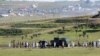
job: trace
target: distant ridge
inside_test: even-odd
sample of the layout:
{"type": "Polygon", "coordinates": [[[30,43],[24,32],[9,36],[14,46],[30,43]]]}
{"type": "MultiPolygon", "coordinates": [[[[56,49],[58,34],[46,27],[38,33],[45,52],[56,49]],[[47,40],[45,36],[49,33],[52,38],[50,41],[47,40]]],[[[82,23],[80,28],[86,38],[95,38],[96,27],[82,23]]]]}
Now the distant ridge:
{"type": "Polygon", "coordinates": [[[40,2],[57,2],[66,1],[68,0],[0,0],[1,1],[29,1],[40,2]]]}

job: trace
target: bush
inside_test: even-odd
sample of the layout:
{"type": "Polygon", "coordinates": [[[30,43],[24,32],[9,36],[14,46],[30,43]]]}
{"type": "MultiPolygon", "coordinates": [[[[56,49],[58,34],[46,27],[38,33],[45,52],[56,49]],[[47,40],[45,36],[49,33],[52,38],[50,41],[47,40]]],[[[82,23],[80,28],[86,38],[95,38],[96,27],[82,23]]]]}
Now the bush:
{"type": "Polygon", "coordinates": [[[54,28],[62,25],[60,24],[16,24],[11,27],[28,27],[41,28],[54,28]]]}
{"type": "Polygon", "coordinates": [[[3,36],[8,35],[22,35],[22,33],[23,35],[22,30],[16,29],[0,29],[0,35],[5,35],[3,36]]]}
{"type": "Polygon", "coordinates": [[[86,30],[85,32],[93,33],[94,32],[99,32],[100,30],[86,30]]]}

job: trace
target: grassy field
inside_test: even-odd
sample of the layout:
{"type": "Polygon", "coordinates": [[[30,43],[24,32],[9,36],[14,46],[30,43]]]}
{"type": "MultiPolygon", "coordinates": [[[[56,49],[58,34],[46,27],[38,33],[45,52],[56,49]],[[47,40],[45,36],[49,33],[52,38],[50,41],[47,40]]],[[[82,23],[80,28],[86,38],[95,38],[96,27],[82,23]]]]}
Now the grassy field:
{"type": "Polygon", "coordinates": [[[3,48],[1,49],[0,50],[0,56],[100,56],[100,49],[98,48],[67,48],[61,49],[63,48],[48,49],[9,49],[3,48]]]}
{"type": "MultiPolygon", "coordinates": [[[[53,39],[54,37],[58,36],[68,38],[71,40],[76,41],[79,39],[79,34],[82,34],[83,31],[88,30],[94,30],[94,29],[87,27],[89,28],[85,27],[83,29],[79,28],[79,30],[83,30],[81,32],[77,32],[77,33],[74,31],[76,30],[71,27],[68,26],[73,26],[73,22],[76,23],[72,20],[74,19],[72,18],[68,19],[60,19],[61,21],[59,22],[63,22],[64,20],[64,23],[57,23],[57,20],[56,22],[54,21],[58,19],[54,19],[40,20],[36,20],[24,22],[19,23],[15,23],[11,24],[11,23],[7,25],[2,25],[6,27],[3,28],[7,27],[5,28],[9,27],[7,28],[12,28],[21,29],[24,35],[28,35],[26,38],[25,36],[23,40],[20,38],[23,36],[5,36],[7,35],[3,36],[0,36],[0,44],[8,44],[11,40],[24,41],[34,41],[45,40],[49,41],[53,39]],[[52,34],[48,34],[48,32],[53,31],[60,29],[62,29],[62,26],[66,26],[66,28],[64,29],[69,30],[71,31],[65,31],[65,33],[63,34],[58,34],[56,33],[52,34]],[[37,32],[42,34],[37,37],[33,37],[33,39],[31,39],[31,37],[34,33],[38,33],[37,32]],[[52,26],[50,29],[50,24],[52,26]],[[50,23],[51,22],[53,23],[50,23]],[[14,27],[11,27],[12,26],[14,27]]],[[[96,32],[91,32],[93,33],[89,32],[87,34],[89,35],[88,39],[82,37],[81,36],[80,41],[85,40],[91,41],[95,41],[99,39],[100,39],[100,31],[96,32]]],[[[100,28],[96,29],[99,30],[100,28]]],[[[85,23],[84,20],[83,23],[85,23]]]]}
{"type": "MultiPolygon", "coordinates": [[[[99,26],[97,29],[95,29],[88,27],[87,29],[86,25],[83,29],[82,28],[78,28],[78,30],[82,30],[80,31],[76,33],[75,30],[77,30],[73,28],[73,23],[75,23],[73,19],[70,19],[73,21],[68,22],[70,21],[65,21],[65,19],[59,22],[63,22],[63,21],[66,23],[58,23],[53,20],[58,20],[56,19],[52,20],[48,19],[49,20],[41,20],[25,21],[20,23],[15,20],[17,22],[6,24],[1,24],[0,27],[1,25],[0,29],[10,29],[15,28],[13,29],[18,29],[22,30],[23,34],[23,35],[19,35],[15,36],[9,35],[7,37],[7,35],[4,36],[0,35],[0,45],[8,45],[9,42],[11,42],[11,40],[19,41],[23,41],[23,42],[26,41],[32,42],[34,41],[38,42],[40,40],[44,40],[49,41],[54,39],[52,38],[59,36],[61,38],[65,37],[66,38],[70,39],[72,41],[78,41],[78,40],[82,42],[83,41],[87,41],[85,40],[92,41],[98,41],[96,40],[100,39],[100,30],[99,26]],[[96,32],[87,32],[88,36],[88,39],[83,37],[78,38],[80,37],[78,36],[84,32],[82,31],[86,31],[87,30],[99,30],[96,32]],[[60,34],[56,33],[50,34],[47,32],[55,31],[61,29],[62,29],[63,26],[65,26],[65,32],[64,34],[60,34]],[[40,33],[42,34],[36,37],[33,37],[33,39],[31,39],[32,34],[34,34],[35,33],[40,33]],[[24,35],[24,39],[22,40],[22,36],[24,35]],[[51,24],[51,26],[54,25],[53,27],[50,27],[51,24]],[[29,35],[27,36],[25,38],[25,35],[29,35]],[[12,26],[14,27],[11,27],[12,26]],[[46,27],[43,27],[44,26],[46,27]]],[[[0,56],[100,56],[100,48],[88,48],[90,47],[86,48],[79,47],[71,48],[48,48],[44,49],[36,48],[35,49],[29,48],[6,48],[2,47],[4,48],[0,48],[0,56]]],[[[80,24],[82,23],[86,23],[85,20],[84,22],[80,22],[80,24]]],[[[1,31],[0,31],[1,34],[3,32],[1,31]]],[[[9,34],[9,32],[7,33],[9,34]]]]}
{"type": "Polygon", "coordinates": [[[98,41],[96,40],[100,39],[100,32],[90,33],[87,34],[89,35],[88,39],[83,37],[80,37],[80,40],[79,37],[78,35],[82,33],[80,32],[77,33],[77,34],[74,32],[67,32],[64,34],[59,35],[57,34],[43,34],[37,37],[33,37],[33,38],[32,40],[30,36],[26,37],[22,40],[22,36],[7,36],[9,37],[5,36],[0,36],[0,44],[7,44],[7,46],[10,41],[11,43],[11,40],[22,41],[27,41],[31,42],[35,41],[38,42],[40,40],[44,40],[49,41],[54,39],[54,37],[59,36],[61,37],[59,38],[63,38],[64,37],[70,39],[71,41],[75,41],[79,40],[82,42],[87,40],[90,41],[98,41]]]}

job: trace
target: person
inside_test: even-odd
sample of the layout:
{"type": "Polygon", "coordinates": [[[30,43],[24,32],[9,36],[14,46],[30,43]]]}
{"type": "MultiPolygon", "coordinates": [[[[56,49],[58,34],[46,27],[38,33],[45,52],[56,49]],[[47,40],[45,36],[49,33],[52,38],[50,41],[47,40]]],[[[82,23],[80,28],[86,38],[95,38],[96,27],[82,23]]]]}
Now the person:
{"type": "Polygon", "coordinates": [[[39,47],[42,48],[43,47],[42,42],[42,40],[41,40],[37,43],[39,43],[39,47]]]}
{"type": "Polygon", "coordinates": [[[90,49],[93,45],[91,44],[93,44],[91,40],[88,45],[89,45],[90,49]]]}
{"type": "Polygon", "coordinates": [[[23,42],[23,45],[25,49],[26,47],[26,42],[23,42]]]}
{"type": "Polygon", "coordinates": [[[81,45],[80,41],[78,41],[77,46],[80,47],[81,45]]]}
{"type": "Polygon", "coordinates": [[[17,48],[21,47],[18,45],[20,44],[19,41],[16,43],[16,48],[17,48]]]}
{"type": "Polygon", "coordinates": [[[54,47],[53,45],[54,49],[56,46],[56,42],[54,42],[54,47]]]}
{"type": "Polygon", "coordinates": [[[48,44],[47,40],[46,42],[45,40],[45,48],[47,48],[48,44]]]}
{"type": "Polygon", "coordinates": [[[73,40],[71,43],[72,48],[73,47],[75,47],[75,42],[73,40]]]}
{"type": "Polygon", "coordinates": [[[93,43],[93,47],[97,47],[96,42],[95,40],[93,43]]]}
{"type": "Polygon", "coordinates": [[[8,44],[9,48],[11,48],[11,43],[8,44]]]}
{"type": "Polygon", "coordinates": [[[15,42],[15,40],[12,40],[11,43],[12,43],[12,47],[15,48],[16,47],[15,42]]]}
{"type": "Polygon", "coordinates": [[[48,40],[47,45],[48,46],[46,47],[51,48],[51,44],[48,40]]]}
{"type": "Polygon", "coordinates": [[[70,48],[71,47],[71,43],[69,42],[68,44],[68,48],[70,48]]]}
{"type": "Polygon", "coordinates": [[[32,48],[35,48],[35,43],[33,41],[32,46],[32,48]]]}
{"type": "Polygon", "coordinates": [[[88,43],[87,42],[83,42],[83,47],[87,47],[88,45],[88,43]]]}
{"type": "Polygon", "coordinates": [[[54,47],[54,40],[51,40],[50,43],[50,47],[54,47]]]}
{"type": "Polygon", "coordinates": [[[99,49],[100,45],[100,40],[98,40],[97,42],[97,46],[99,49]]]}
{"type": "Polygon", "coordinates": [[[23,43],[19,42],[20,48],[22,48],[22,44],[23,43]]]}
{"type": "Polygon", "coordinates": [[[29,48],[29,44],[30,43],[26,42],[26,48],[29,48]]]}
{"type": "Polygon", "coordinates": [[[62,48],[64,48],[65,44],[63,40],[62,43],[62,48]]]}
{"type": "Polygon", "coordinates": [[[46,48],[46,41],[43,40],[42,43],[42,48],[46,48]]]}
{"type": "Polygon", "coordinates": [[[36,42],[35,43],[36,48],[39,48],[39,44],[40,43],[36,42]]]}

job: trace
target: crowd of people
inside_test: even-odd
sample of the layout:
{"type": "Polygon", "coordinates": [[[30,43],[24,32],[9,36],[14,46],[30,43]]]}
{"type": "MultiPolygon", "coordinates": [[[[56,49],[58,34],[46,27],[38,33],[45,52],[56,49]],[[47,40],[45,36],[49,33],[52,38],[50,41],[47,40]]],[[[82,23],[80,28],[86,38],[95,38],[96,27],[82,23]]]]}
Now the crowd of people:
{"type": "Polygon", "coordinates": [[[17,42],[14,40],[12,40],[9,44],[9,48],[61,48],[59,47],[63,48],[66,47],[70,48],[73,47],[71,48],[76,47],[92,47],[99,48],[100,46],[100,41],[99,40],[97,41],[93,41],[89,42],[85,41],[83,43],[71,41],[66,40],[66,38],[54,38],[54,40],[47,41],[43,40],[41,40],[38,42],[33,42],[35,41],[31,42],[26,41],[24,42],[17,42]]]}

